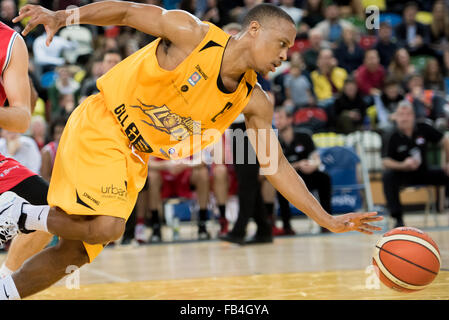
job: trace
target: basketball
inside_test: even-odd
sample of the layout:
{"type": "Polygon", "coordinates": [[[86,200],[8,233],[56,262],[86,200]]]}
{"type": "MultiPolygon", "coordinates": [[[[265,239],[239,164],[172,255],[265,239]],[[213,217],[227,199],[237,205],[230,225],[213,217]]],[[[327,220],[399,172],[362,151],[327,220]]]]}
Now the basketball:
{"type": "Polygon", "coordinates": [[[440,253],[437,245],[431,237],[419,229],[412,227],[400,227],[391,230],[383,235],[376,244],[373,256],[373,264],[380,281],[389,288],[402,292],[414,292],[426,288],[435,278],[439,271],[441,263],[440,253]]]}

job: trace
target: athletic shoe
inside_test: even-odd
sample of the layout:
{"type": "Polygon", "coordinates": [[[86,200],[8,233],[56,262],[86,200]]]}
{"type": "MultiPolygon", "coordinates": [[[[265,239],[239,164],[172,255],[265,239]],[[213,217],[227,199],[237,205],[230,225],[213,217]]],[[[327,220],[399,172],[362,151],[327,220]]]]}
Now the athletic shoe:
{"type": "Polygon", "coordinates": [[[208,240],[210,239],[210,235],[207,231],[205,224],[200,224],[198,227],[198,239],[201,240],[208,240]]]}
{"type": "Polygon", "coordinates": [[[152,234],[150,237],[149,242],[152,243],[158,243],[162,242],[161,232],[161,228],[159,224],[155,224],[154,226],[153,224],[153,229],[152,234]]]}
{"type": "Polygon", "coordinates": [[[293,229],[289,228],[290,229],[283,229],[283,234],[286,235],[295,235],[296,233],[293,229]]]}
{"type": "Polygon", "coordinates": [[[283,229],[279,228],[275,226],[273,226],[272,229],[272,235],[275,236],[281,236],[285,234],[283,229]]]}
{"type": "Polygon", "coordinates": [[[254,237],[246,241],[245,244],[249,245],[256,244],[261,244],[272,243],[273,241],[273,237],[271,236],[254,236],[254,237]]]}
{"type": "Polygon", "coordinates": [[[134,237],[139,244],[143,244],[146,243],[145,234],[145,225],[143,224],[137,224],[135,227],[135,232],[134,237]]]}
{"type": "Polygon", "coordinates": [[[227,234],[228,232],[228,222],[226,218],[219,218],[220,229],[219,236],[223,236],[227,234]]]}
{"type": "Polygon", "coordinates": [[[245,240],[244,237],[239,237],[235,236],[230,233],[227,234],[222,236],[219,236],[219,238],[220,240],[236,244],[240,245],[244,245],[245,244],[245,240]]]}
{"type": "Polygon", "coordinates": [[[29,204],[26,200],[20,197],[13,192],[8,191],[0,195],[0,245],[4,245],[8,241],[12,239],[20,232],[27,233],[34,232],[29,230],[25,229],[25,223],[27,215],[22,212],[22,208],[24,204],[29,204]]]}

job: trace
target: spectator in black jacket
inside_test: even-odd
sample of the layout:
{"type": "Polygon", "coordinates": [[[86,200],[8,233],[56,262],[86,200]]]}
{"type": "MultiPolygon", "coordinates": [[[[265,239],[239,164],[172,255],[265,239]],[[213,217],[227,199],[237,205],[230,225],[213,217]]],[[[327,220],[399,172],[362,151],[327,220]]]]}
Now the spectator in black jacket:
{"type": "Polygon", "coordinates": [[[363,98],[360,94],[355,80],[351,76],[345,80],[342,92],[335,102],[333,108],[336,120],[336,130],[341,133],[346,134],[353,132],[359,129],[361,129],[366,113],[367,106],[363,98]]]}
{"type": "Polygon", "coordinates": [[[379,29],[378,34],[378,40],[374,47],[378,51],[380,59],[380,62],[385,69],[388,69],[389,66],[395,53],[398,48],[398,46],[396,42],[392,36],[393,34],[393,30],[389,22],[382,22],[379,29]]]}
{"type": "Polygon", "coordinates": [[[415,2],[408,2],[404,8],[403,15],[403,22],[397,26],[395,30],[395,34],[401,47],[405,47],[409,51],[410,55],[414,55],[431,54],[432,50],[429,48],[430,40],[430,33],[428,27],[416,21],[416,16],[419,9],[415,2]]]}
{"type": "Polygon", "coordinates": [[[334,51],[334,54],[340,67],[344,68],[349,74],[355,70],[363,63],[364,59],[364,49],[358,44],[358,40],[356,31],[353,26],[348,26],[343,29],[342,39],[334,51]]]}

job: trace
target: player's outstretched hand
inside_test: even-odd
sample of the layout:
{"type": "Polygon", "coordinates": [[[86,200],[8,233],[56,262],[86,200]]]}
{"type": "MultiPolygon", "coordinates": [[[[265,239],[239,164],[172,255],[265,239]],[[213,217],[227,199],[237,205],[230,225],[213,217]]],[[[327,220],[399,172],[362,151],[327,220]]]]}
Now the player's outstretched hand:
{"type": "Polygon", "coordinates": [[[25,5],[19,10],[19,15],[12,20],[12,22],[16,23],[26,18],[30,18],[25,28],[22,32],[22,35],[25,36],[38,25],[41,24],[43,25],[45,29],[47,34],[47,38],[46,45],[49,46],[54,36],[61,26],[57,16],[55,12],[38,5],[25,5]]]}
{"type": "Polygon", "coordinates": [[[370,222],[380,221],[383,220],[383,217],[377,216],[377,212],[370,212],[366,213],[351,213],[340,215],[334,216],[334,222],[333,227],[329,230],[336,233],[340,233],[352,231],[356,231],[367,234],[373,234],[373,231],[379,231],[383,229],[381,228],[370,224],[370,222]]]}

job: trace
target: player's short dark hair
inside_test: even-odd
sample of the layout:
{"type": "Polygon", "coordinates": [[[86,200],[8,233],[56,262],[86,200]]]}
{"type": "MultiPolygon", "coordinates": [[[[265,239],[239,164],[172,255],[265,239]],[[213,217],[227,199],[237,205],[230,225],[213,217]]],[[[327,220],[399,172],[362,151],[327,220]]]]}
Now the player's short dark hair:
{"type": "Polygon", "coordinates": [[[279,7],[275,5],[271,4],[259,4],[250,10],[246,15],[243,20],[242,24],[242,28],[245,29],[249,26],[252,21],[257,21],[261,24],[267,19],[282,19],[290,22],[295,25],[295,23],[291,16],[285,11],[279,7]]]}

